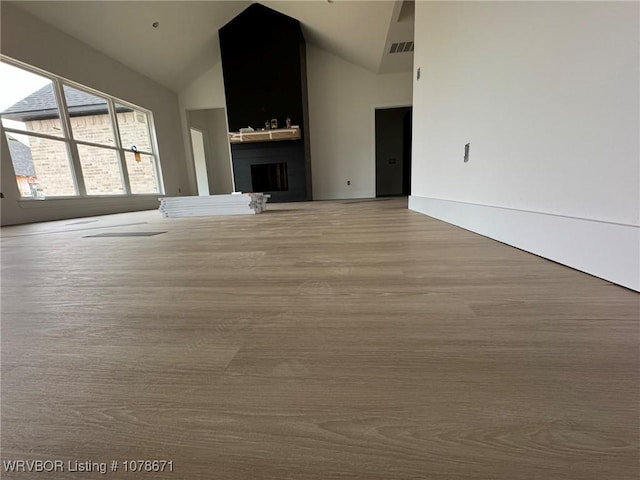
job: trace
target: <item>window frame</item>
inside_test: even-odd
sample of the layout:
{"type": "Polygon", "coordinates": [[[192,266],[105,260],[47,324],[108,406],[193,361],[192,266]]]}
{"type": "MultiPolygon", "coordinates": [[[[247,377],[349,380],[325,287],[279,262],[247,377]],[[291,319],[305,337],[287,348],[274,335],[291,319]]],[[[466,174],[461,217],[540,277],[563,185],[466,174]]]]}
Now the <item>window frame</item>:
{"type": "Polygon", "coordinates": [[[40,76],[52,82],[59,113],[63,136],[56,136],[33,131],[19,129],[5,126],[0,121],[0,129],[2,136],[10,133],[59,141],[65,143],[71,171],[77,194],[70,196],[50,196],[40,199],[20,195],[20,201],[39,201],[66,199],[92,199],[104,197],[114,198],[160,196],[165,194],[160,160],[158,150],[153,112],[132,103],[66,79],[59,76],[8,57],[0,54],[0,62],[40,76]],[[151,151],[137,150],[139,154],[150,156],[153,160],[153,167],[156,183],[157,193],[132,193],[125,153],[133,151],[122,145],[115,104],[128,108],[137,113],[143,113],[146,118],[151,151]],[[114,137],[114,145],[100,144],[74,138],[66,97],[64,90],[64,85],[98,97],[106,101],[108,108],[108,115],[114,137]],[[116,151],[119,164],[121,181],[123,188],[123,193],[115,194],[87,194],[82,169],[78,145],[108,149],[116,151]]]}

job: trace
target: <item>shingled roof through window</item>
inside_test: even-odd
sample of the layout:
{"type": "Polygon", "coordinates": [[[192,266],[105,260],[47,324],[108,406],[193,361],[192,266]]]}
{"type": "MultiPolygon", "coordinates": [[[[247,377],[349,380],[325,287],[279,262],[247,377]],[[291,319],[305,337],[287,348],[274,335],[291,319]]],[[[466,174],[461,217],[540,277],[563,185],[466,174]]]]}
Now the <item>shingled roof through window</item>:
{"type": "MultiPolygon", "coordinates": [[[[53,89],[53,83],[48,84],[1,112],[3,118],[25,122],[32,120],[39,120],[51,118],[59,118],[59,112],[53,89]]],[[[65,86],[65,96],[70,116],[94,115],[107,113],[107,103],[105,99],[99,97],[75,88],[65,86]]],[[[130,109],[118,108],[118,111],[130,111],[130,109]]]]}
{"type": "Polygon", "coordinates": [[[30,148],[11,135],[7,134],[7,137],[10,154],[14,168],[15,174],[17,176],[28,176],[35,177],[36,175],[30,148]]]}

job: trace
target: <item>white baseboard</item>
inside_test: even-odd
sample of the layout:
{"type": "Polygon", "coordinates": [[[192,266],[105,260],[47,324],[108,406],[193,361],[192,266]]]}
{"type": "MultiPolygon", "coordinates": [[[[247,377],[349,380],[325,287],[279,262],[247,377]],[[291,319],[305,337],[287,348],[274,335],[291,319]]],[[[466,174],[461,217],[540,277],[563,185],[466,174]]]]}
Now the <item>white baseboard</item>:
{"type": "Polygon", "coordinates": [[[634,290],[640,291],[640,227],[636,226],[497,207],[417,196],[409,196],[409,209],[435,218],[546,258],[634,290]]]}
{"type": "Polygon", "coordinates": [[[369,192],[359,191],[361,192],[353,192],[349,191],[345,192],[320,192],[316,193],[314,190],[313,195],[313,200],[335,200],[354,199],[371,198],[375,198],[375,195],[373,195],[369,192]]]}

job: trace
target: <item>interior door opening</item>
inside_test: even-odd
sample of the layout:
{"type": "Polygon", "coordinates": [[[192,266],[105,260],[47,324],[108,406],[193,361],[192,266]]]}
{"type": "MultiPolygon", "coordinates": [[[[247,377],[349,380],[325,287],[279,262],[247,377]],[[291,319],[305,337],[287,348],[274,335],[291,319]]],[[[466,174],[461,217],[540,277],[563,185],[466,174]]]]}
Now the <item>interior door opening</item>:
{"type": "Polygon", "coordinates": [[[228,194],[234,192],[234,183],[226,113],[224,108],[214,108],[212,109],[198,109],[186,111],[191,140],[191,149],[193,156],[195,175],[195,184],[199,195],[211,195],[228,194]]]}
{"type": "Polygon", "coordinates": [[[411,163],[412,123],[412,107],[396,107],[392,108],[379,108],[375,110],[375,147],[376,169],[376,197],[395,196],[407,196],[411,194],[411,163]]]}

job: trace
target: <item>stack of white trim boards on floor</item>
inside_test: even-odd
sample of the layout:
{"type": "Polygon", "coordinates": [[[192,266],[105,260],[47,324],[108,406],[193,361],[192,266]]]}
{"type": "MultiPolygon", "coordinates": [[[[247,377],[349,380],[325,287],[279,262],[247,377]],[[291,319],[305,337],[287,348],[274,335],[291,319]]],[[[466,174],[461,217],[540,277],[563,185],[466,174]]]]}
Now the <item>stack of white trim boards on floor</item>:
{"type": "Polygon", "coordinates": [[[180,217],[203,216],[232,215],[251,214],[261,213],[266,209],[266,204],[271,195],[260,193],[236,193],[221,195],[168,197],[160,198],[160,211],[164,217],[180,217]]]}

